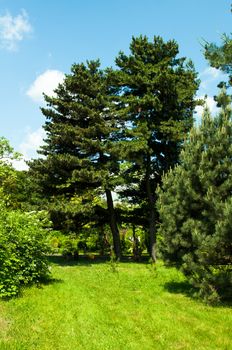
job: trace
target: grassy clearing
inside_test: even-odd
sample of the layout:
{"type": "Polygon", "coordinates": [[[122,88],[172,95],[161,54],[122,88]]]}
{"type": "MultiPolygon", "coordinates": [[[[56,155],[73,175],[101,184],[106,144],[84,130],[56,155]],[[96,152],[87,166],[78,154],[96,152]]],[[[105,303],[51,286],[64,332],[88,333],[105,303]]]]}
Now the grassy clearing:
{"type": "Polygon", "coordinates": [[[5,302],[0,301],[0,350],[51,350],[55,349],[74,350],[132,350],[167,349],[228,350],[232,349],[232,314],[230,306],[210,307],[191,297],[191,290],[181,274],[175,269],[168,269],[159,264],[156,271],[148,264],[120,263],[114,273],[111,264],[97,261],[81,262],[74,264],[61,264],[61,259],[52,265],[53,275],[56,280],[41,288],[32,287],[25,290],[22,297],[5,302]]]}

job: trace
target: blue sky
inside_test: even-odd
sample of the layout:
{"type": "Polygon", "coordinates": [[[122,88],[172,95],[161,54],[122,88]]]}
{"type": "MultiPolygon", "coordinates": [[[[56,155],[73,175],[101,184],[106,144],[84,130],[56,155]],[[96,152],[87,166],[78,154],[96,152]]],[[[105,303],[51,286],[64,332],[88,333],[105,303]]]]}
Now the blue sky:
{"type": "MultiPolygon", "coordinates": [[[[51,94],[57,83],[63,79],[63,73],[69,73],[72,64],[92,59],[99,58],[103,67],[114,65],[114,60],[120,49],[127,53],[132,35],[147,35],[151,40],[154,35],[161,35],[165,40],[174,39],[179,43],[180,55],[192,59],[202,83],[198,96],[209,95],[208,101],[211,108],[215,109],[212,96],[216,93],[216,84],[223,78],[221,73],[209,67],[203,56],[201,42],[203,38],[210,42],[220,42],[220,36],[224,33],[230,33],[232,18],[230,11],[231,0],[116,0],[49,0],[45,1],[33,0],[0,0],[0,52],[1,62],[0,66],[1,126],[1,136],[8,138],[15,149],[23,153],[26,159],[35,156],[35,151],[39,146],[43,137],[42,126],[45,120],[39,108],[42,104],[41,91],[51,94]]],[[[21,168],[25,165],[20,163],[17,168],[21,168]]]]}

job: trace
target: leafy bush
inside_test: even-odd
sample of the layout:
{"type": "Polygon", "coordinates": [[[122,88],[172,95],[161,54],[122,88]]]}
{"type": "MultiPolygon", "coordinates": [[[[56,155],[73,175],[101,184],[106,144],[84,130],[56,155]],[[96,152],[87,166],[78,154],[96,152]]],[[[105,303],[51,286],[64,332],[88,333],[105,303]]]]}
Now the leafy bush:
{"type": "Polygon", "coordinates": [[[71,259],[78,260],[79,256],[78,247],[78,243],[77,239],[71,237],[67,237],[63,242],[62,247],[62,255],[67,259],[71,259]]]}
{"type": "Polygon", "coordinates": [[[25,213],[17,211],[7,211],[5,207],[1,205],[0,208],[0,297],[11,297],[17,295],[23,285],[34,283],[38,283],[49,276],[49,269],[46,255],[49,251],[48,245],[46,243],[46,231],[43,227],[47,225],[47,221],[44,217],[44,213],[25,213]]]}
{"type": "Polygon", "coordinates": [[[51,254],[57,254],[61,253],[61,252],[63,245],[64,241],[66,240],[67,236],[62,233],[61,231],[55,230],[51,230],[48,235],[47,238],[47,240],[49,244],[51,250],[51,254]]]}

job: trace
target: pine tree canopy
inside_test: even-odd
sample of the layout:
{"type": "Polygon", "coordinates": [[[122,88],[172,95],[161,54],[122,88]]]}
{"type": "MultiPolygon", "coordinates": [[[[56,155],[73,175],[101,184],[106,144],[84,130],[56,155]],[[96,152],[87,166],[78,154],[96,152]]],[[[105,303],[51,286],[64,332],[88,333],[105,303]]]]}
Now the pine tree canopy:
{"type": "Polygon", "coordinates": [[[91,61],[86,64],[74,64],[72,67],[72,73],[66,76],[64,83],[56,91],[56,97],[44,96],[49,107],[41,109],[47,119],[44,128],[47,134],[46,144],[41,148],[40,153],[46,156],[46,160],[41,159],[36,163],[45,166],[43,177],[46,172],[52,177],[52,181],[56,189],[58,185],[66,186],[67,191],[75,192],[77,188],[81,191],[87,188],[96,188],[102,186],[113,186],[113,178],[109,176],[117,172],[118,166],[112,154],[114,135],[116,130],[114,117],[110,114],[109,107],[109,100],[107,97],[107,91],[106,80],[103,72],[99,69],[100,61],[91,61]],[[52,174],[48,171],[51,167],[52,174]]]}
{"type": "MultiPolygon", "coordinates": [[[[119,236],[115,220],[111,191],[118,182],[119,163],[115,144],[117,140],[117,134],[120,127],[120,123],[111,112],[111,100],[105,71],[100,70],[100,61],[87,61],[87,64],[73,64],[71,74],[67,75],[63,83],[57,88],[55,97],[44,96],[48,107],[41,109],[46,118],[44,128],[47,134],[46,142],[40,151],[46,158],[33,161],[31,165],[31,171],[37,176],[45,191],[51,195],[65,195],[71,197],[77,194],[81,195],[85,198],[92,198],[87,194],[91,191],[93,195],[105,193],[107,198],[110,221],[118,242],[119,236]]],[[[120,257],[120,247],[118,243],[116,256],[120,257]]],[[[83,206],[87,204],[83,201],[83,206]]]]}
{"type": "Polygon", "coordinates": [[[232,123],[231,100],[224,89],[220,95],[224,97],[225,104],[221,106],[221,111],[217,117],[212,118],[207,108],[203,116],[201,125],[192,129],[189,138],[186,142],[180,156],[180,164],[170,171],[164,176],[162,185],[158,191],[158,209],[161,221],[159,232],[161,239],[161,250],[165,261],[178,263],[193,285],[200,288],[200,292],[208,298],[231,297],[232,279],[232,224],[231,220],[232,210],[232,123]]]}
{"type": "Polygon", "coordinates": [[[177,162],[181,145],[193,123],[193,111],[197,103],[194,97],[199,84],[195,70],[191,61],[187,62],[185,58],[178,58],[178,44],[172,40],[165,43],[161,37],[154,37],[153,41],[149,41],[147,37],[140,36],[132,39],[129,56],[120,51],[116,61],[118,69],[109,71],[111,79],[111,90],[113,94],[119,97],[120,101],[117,106],[117,112],[125,121],[124,138],[121,142],[121,153],[129,165],[124,173],[124,178],[127,185],[123,195],[134,197],[136,201],[146,203],[145,208],[148,219],[147,228],[150,239],[150,253],[155,261],[155,254],[154,250],[155,242],[155,222],[157,218],[155,211],[155,189],[160,180],[162,174],[177,162]],[[136,184],[134,188],[129,183],[136,184]]]}
{"type": "Polygon", "coordinates": [[[230,84],[232,84],[232,38],[227,35],[223,35],[222,40],[223,42],[221,46],[219,46],[213,43],[208,43],[207,41],[204,48],[205,50],[205,56],[209,61],[211,66],[220,69],[224,72],[228,74],[230,78],[230,84]]]}

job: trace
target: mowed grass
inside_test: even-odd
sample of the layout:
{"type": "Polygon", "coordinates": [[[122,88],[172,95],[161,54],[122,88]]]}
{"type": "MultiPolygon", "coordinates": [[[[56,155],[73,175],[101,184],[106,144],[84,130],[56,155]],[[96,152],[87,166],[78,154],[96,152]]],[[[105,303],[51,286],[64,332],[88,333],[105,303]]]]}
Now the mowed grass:
{"type": "Polygon", "coordinates": [[[0,301],[0,350],[43,350],[47,349],[82,350],[102,350],[115,349],[119,350],[180,349],[208,350],[232,349],[232,309],[227,305],[214,307],[208,306],[193,298],[191,290],[181,273],[173,268],[166,268],[160,263],[155,270],[151,265],[144,263],[121,263],[117,265],[116,272],[109,263],[97,261],[84,261],[74,264],[62,263],[61,259],[52,265],[52,273],[55,281],[40,288],[34,287],[25,289],[21,297],[6,301],[0,301]]]}

